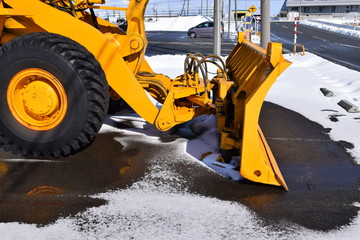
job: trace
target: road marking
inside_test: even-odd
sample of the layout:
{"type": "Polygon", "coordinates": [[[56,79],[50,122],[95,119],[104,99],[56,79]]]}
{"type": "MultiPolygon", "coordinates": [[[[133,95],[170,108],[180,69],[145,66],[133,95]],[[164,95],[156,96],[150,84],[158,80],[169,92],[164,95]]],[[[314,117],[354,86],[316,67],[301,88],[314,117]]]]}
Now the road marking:
{"type": "Polygon", "coordinates": [[[270,36],[273,36],[281,40],[286,43],[293,44],[293,42],[291,41],[286,40],[286,39],[279,37],[273,33],[269,33],[272,35],[270,36]]]}
{"type": "Polygon", "coordinates": [[[0,162],[10,162],[8,163],[17,162],[32,163],[49,162],[53,163],[66,162],[64,161],[58,160],[54,160],[38,159],[1,159],[0,162]]]}
{"type": "MultiPolygon", "coordinates": [[[[334,42],[333,43],[337,45],[351,48],[360,49],[360,47],[356,46],[352,46],[352,45],[345,44],[334,42]]],[[[324,42],[330,42],[326,39],[320,38],[315,36],[311,36],[314,38],[320,40],[324,42]]],[[[329,48],[327,46],[321,45],[319,45],[325,48],[329,48]]]]}
{"type": "Polygon", "coordinates": [[[334,43],[341,46],[353,48],[358,49],[360,49],[360,47],[356,46],[354,46],[346,44],[338,43],[334,43]]]}
{"type": "Polygon", "coordinates": [[[313,38],[324,41],[326,42],[327,40],[319,37],[313,36],[312,35],[313,38]]]}

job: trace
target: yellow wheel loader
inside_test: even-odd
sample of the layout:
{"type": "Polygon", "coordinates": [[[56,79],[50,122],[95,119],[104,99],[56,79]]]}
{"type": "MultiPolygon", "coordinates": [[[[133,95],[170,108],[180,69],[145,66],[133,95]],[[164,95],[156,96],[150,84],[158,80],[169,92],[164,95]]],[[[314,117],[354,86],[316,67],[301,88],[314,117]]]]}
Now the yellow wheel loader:
{"type": "Polygon", "coordinates": [[[269,147],[258,125],[259,113],[266,94],[276,79],[290,64],[283,58],[281,44],[271,42],[266,50],[244,40],[243,36],[239,35],[238,43],[227,59],[225,64],[218,56],[204,56],[200,54],[188,54],[185,60],[184,74],[174,79],[155,73],[144,58],[147,42],[144,25],[144,14],[148,0],[130,0],[127,8],[104,7],[105,0],[0,0],[0,143],[3,149],[29,157],[59,158],[74,154],[86,148],[94,139],[102,124],[108,109],[109,101],[115,101],[121,98],[139,115],[162,131],[168,130],[178,124],[186,122],[202,114],[212,114],[217,116],[219,130],[221,134],[221,149],[223,153],[219,160],[227,161],[233,152],[241,156],[240,174],[251,181],[287,187],[269,147]],[[126,34],[115,25],[96,16],[94,9],[106,9],[116,11],[125,11],[128,24],[126,34]],[[216,75],[210,80],[207,73],[207,64],[212,64],[218,69],[216,75]],[[149,95],[162,104],[160,109],[153,104],[149,95]]]}

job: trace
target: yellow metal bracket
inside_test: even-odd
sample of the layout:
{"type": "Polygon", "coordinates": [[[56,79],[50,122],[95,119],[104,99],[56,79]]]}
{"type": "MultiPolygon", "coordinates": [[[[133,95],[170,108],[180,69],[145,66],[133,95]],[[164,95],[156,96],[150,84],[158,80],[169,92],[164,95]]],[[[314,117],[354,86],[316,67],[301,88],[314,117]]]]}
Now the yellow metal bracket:
{"type": "Polygon", "coordinates": [[[32,14],[28,11],[24,9],[19,9],[21,10],[15,9],[13,9],[0,7],[0,16],[31,16],[32,14]]]}
{"type": "Polygon", "coordinates": [[[102,6],[95,6],[90,5],[86,6],[89,8],[96,9],[108,10],[123,11],[127,11],[127,8],[114,7],[102,6]]]}
{"type": "Polygon", "coordinates": [[[297,47],[300,47],[301,48],[301,52],[300,55],[304,56],[305,54],[305,49],[304,45],[295,43],[293,49],[293,54],[295,55],[297,52],[297,47]]]}
{"type": "Polygon", "coordinates": [[[232,98],[228,98],[224,106],[228,108],[232,106],[233,110],[233,114],[224,113],[226,120],[219,118],[219,128],[222,132],[221,143],[221,148],[225,150],[238,149],[241,156],[241,163],[240,172],[243,177],[252,181],[280,186],[283,186],[287,191],[288,189],[274,157],[258,124],[260,112],[263,102],[267,93],[276,79],[291,63],[285,60],[282,55],[282,46],[278,43],[269,43],[267,50],[263,49],[256,45],[249,42],[245,41],[244,36],[240,35],[238,44],[228,58],[226,63],[230,79],[235,82],[232,90],[235,94],[229,94],[232,98]]]}
{"type": "Polygon", "coordinates": [[[107,33],[104,35],[114,44],[120,46],[120,51],[122,56],[125,57],[135,53],[138,53],[144,50],[145,41],[141,36],[137,35],[123,35],[107,33]]]}
{"type": "MultiPolygon", "coordinates": [[[[202,114],[210,113],[210,109],[216,107],[211,104],[211,100],[204,94],[205,88],[203,84],[199,84],[198,86],[181,86],[181,80],[183,76],[181,76],[174,80],[172,84],[169,88],[169,92],[165,101],[156,119],[155,123],[156,127],[160,130],[165,131],[170,129],[176,125],[190,120],[202,114]],[[195,109],[194,105],[201,106],[196,108],[195,109]]],[[[211,85],[207,87],[210,89],[211,85]]]]}

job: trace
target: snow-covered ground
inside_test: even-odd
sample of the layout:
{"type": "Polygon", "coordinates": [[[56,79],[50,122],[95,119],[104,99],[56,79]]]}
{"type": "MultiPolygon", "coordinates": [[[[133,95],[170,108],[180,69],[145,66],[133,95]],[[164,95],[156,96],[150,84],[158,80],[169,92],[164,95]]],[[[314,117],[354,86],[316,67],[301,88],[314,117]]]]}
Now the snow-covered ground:
{"type": "MultiPolygon", "coordinates": [[[[40,228],[35,225],[19,223],[0,223],[1,240],[24,239],[357,239],[360,234],[360,214],[355,218],[351,225],[325,233],[310,230],[294,224],[287,224],[280,228],[272,229],[268,227],[248,208],[238,203],[200,196],[189,193],[184,185],[186,181],[163,162],[167,149],[171,148],[180,155],[190,164],[200,164],[198,160],[191,156],[197,156],[199,152],[206,152],[214,149],[216,132],[212,129],[213,122],[210,118],[202,119],[202,126],[210,129],[191,141],[178,140],[173,143],[163,143],[152,129],[144,129],[145,121],[136,116],[131,118],[137,123],[133,129],[118,129],[105,124],[100,132],[116,131],[121,132],[122,138],[118,139],[125,147],[132,142],[134,135],[142,141],[164,148],[164,152],[159,152],[160,158],[150,159],[152,167],[142,179],[125,189],[103,193],[93,197],[105,199],[109,202],[101,207],[94,207],[73,216],[61,218],[54,223],[40,228]]],[[[360,73],[335,64],[309,53],[304,56],[296,55],[289,55],[285,57],[293,63],[279,78],[265,99],[298,112],[311,120],[318,122],[327,128],[331,128],[330,136],[335,140],[344,140],[354,144],[354,148],[350,152],[360,164],[360,140],[358,136],[360,129],[360,113],[348,113],[337,104],[342,98],[360,106],[360,73]],[[334,91],[334,97],[324,97],[320,91],[321,86],[334,91]],[[331,115],[336,115],[338,122],[330,121],[331,115]]],[[[172,77],[182,74],[183,61],[186,56],[172,55],[147,57],[147,59],[155,71],[160,72],[172,77]]],[[[352,203],[359,207],[360,203],[352,203]]],[[[116,118],[121,122],[121,117],[116,118]]]]}

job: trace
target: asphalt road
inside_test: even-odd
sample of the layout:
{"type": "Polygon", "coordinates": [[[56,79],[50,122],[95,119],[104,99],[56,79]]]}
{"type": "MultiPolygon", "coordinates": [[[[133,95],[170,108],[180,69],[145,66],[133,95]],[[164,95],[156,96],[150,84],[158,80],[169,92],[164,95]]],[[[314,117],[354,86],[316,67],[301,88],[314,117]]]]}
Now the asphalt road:
{"type": "MultiPolygon", "coordinates": [[[[194,53],[199,52],[205,55],[209,55],[213,53],[213,42],[212,38],[207,37],[203,37],[193,38],[188,37],[186,32],[160,31],[162,32],[151,32],[147,33],[147,38],[149,43],[146,54],[147,56],[167,54],[181,54],[194,53]]],[[[230,40],[226,38],[223,38],[222,47],[222,55],[226,56],[231,52],[234,47],[236,43],[234,40],[230,40]]]]}
{"type": "MultiPolygon", "coordinates": [[[[299,24],[297,34],[297,43],[304,45],[306,50],[331,61],[349,68],[360,71],[360,39],[327,31],[322,30],[299,24]]],[[[148,37],[149,45],[147,51],[147,55],[176,54],[183,54],[199,52],[206,54],[212,54],[213,45],[212,38],[206,37],[192,39],[188,37],[186,32],[148,32],[148,37]]],[[[285,51],[293,52],[294,28],[294,22],[271,22],[271,41],[282,43],[285,51]]],[[[236,39],[229,39],[225,37],[222,40],[222,50],[221,54],[225,56],[229,54],[236,43],[236,39]]]]}
{"type": "MultiPolygon", "coordinates": [[[[349,68],[360,71],[360,39],[353,37],[310,27],[302,24],[298,24],[297,31],[297,43],[304,45],[306,50],[326,59],[349,68]]],[[[291,50],[293,49],[294,33],[294,22],[273,22],[271,25],[271,40],[273,41],[282,43],[284,48],[291,50]]]]}
{"type": "MultiPolygon", "coordinates": [[[[310,229],[326,231],[348,225],[358,214],[359,209],[352,204],[360,201],[360,166],[354,164],[353,159],[345,150],[352,147],[351,143],[331,141],[328,134],[332,129],[325,129],[321,126],[292,111],[270,103],[264,103],[260,119],[260,124],[291,191],[286,192],[281,188],[252,183],[248,181],[234,182],[219,176],[203,167],[190,165],[182,159],[190,157],[184,154],[175,158],[170,147],[160,148],[145,142],[140,138],[134,137],[132,145],[125,148],[117,139],[123,137],[120,133],[101,133],[90,147],[77,155],[54,161],[24,160],[0,149],[0,222],[20,222],[44,225],[55,221],[59,218],[74,215],[90,207],[103,205],[106,201],[89,197],[90,194],[105,192],[111,189],[123,189],[142,178],[153,163],[148,159],[162,157],[164,166],[169,166],[186,180],[186,186],[189,191],[200,195],[238,202],[249,207],[269,226],[275,228],[285,223],[295,223],[310,229]]],[[[149,54],[180,53],[201,51],[205,53],[210,52],[210,39],[188,39],[182,36],[169,43],[166,39],[170,36],[166,33],[156,34],[149,34],[149,54]]],[[[170,135],[161,140],[165,143],[183,141],[184,137],[174,129],[170,135]]],[[[128,127],[116,123],[108,117],[105,122],[118,128],[128,127]]],[[[233,43],[225,43],[230,48],[233,43]]],[[[147,128],[154,128],[148,124],[147,128]]]]}

